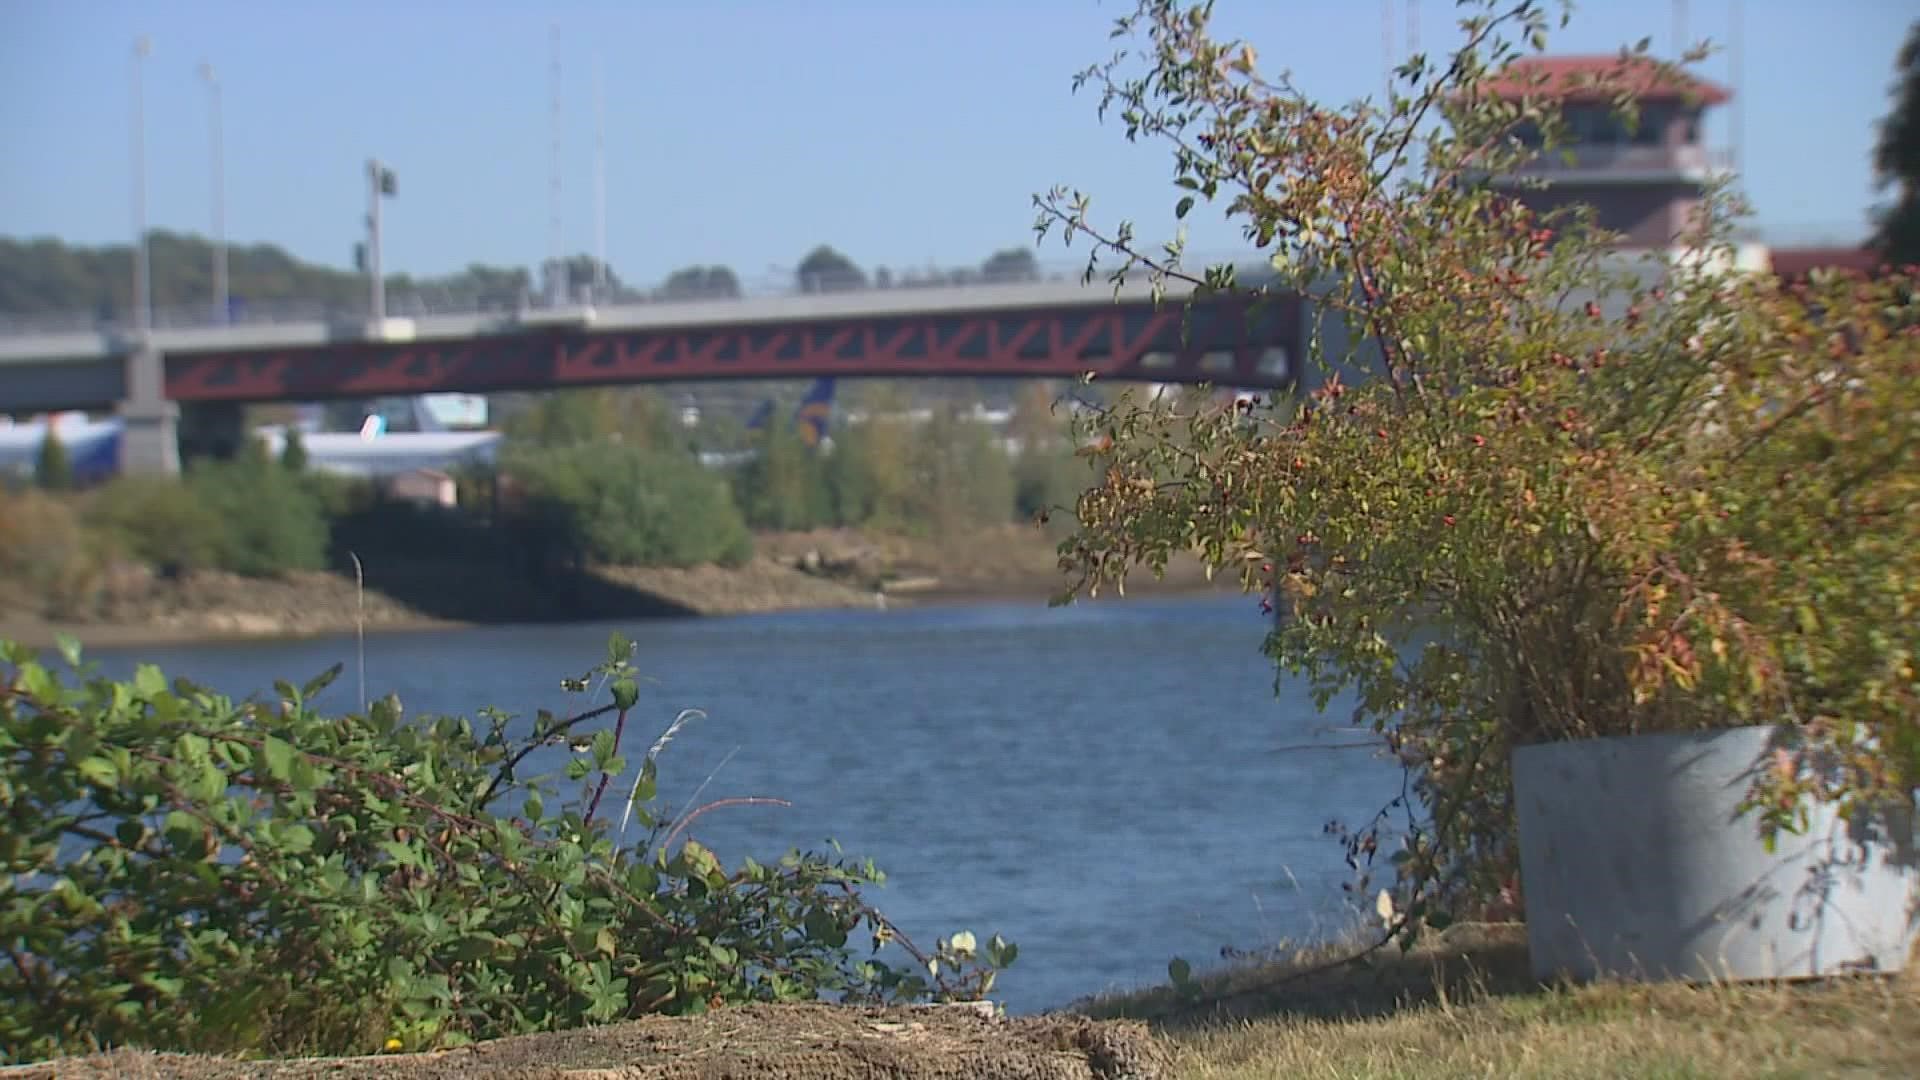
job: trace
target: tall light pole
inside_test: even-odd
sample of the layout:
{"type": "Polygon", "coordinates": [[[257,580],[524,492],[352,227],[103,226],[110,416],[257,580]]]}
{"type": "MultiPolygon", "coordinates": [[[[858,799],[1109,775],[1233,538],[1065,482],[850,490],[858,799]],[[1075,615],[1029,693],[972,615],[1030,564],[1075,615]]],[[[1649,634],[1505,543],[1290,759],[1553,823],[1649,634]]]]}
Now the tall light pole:
{"type": "Polygon", "coordinates": [[[397,190],[395,173],[376,159],[370,159],[367,163],[369,187],[368,240],[366,251],[366,268],[370,276],[371,314],[376,326],[384,327],[385,315],[384,279],[381,264],[381,201],[383,197],[395,195],[397,190]]]}
{"type": "Polygon", "coordinates": [[[604,106],[600,61],[596,54],[594,61],[595,125],[595,221],[596,259],[594,287],[594,300],[603,304],[608,302],[608,270],[607,265],[604,106]]]}
{"type": "Polygon", "coordinates": [[[144,34],[135,39],[130,72],[133,182],[132,204],[135,239],[132,299],[136,329],[144,341],[152,327],[150,264],[146,215],[146,181],[144,125],[144,60],[151,52],[150,39],[144,34]]]}
{"type": "Polygon", "coordinates": [[[560,45],[560,25],[556,22],[550,28],[550,203],[548,275],[548,301],[550,306],[560,306],[568,301],[570,285],[562,251],[564,233],[562,229],[562,93],[560,45]]]}
{"type": "Polygon", "coordinates": [[[209,90],[210,152],[213,248],[213,316],[216,324],[225,324],[229,318],[229,296],[227,247],[225,233],[223,145],[221,98],[221,86],[214,68],[204,60],[199,66],[199,75],[209,90]]]}

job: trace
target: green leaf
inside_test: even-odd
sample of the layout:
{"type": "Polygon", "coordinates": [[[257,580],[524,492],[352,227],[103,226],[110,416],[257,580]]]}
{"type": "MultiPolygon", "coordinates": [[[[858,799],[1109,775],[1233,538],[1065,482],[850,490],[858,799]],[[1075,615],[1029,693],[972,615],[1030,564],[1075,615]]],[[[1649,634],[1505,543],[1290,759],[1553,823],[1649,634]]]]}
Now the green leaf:
{"type": "Polygon", "coordinates": [[[634,650],[634,646],[630,638],[621,632],[615,631],[609,636],[607,655],[610,664],[620,664],[630,659],[634,650]]]}
{"type": "Polygon", "coordinates": [[[336,662],[332,666],[309,681],[301,689],[301,699],[310,699],[322,691],[336,680],[342,672],[344,667],[344,662],[336,662]]]}
{"type": "Polygon", "coordinates": [[[200,852],[204,845],[203,826],[193,815],[181,810],[174,810],[167,814],[163,822],[163,831],[169,843],[184,853],[192,854],[200,852]]]}
{"type": "Polygon", "coordinates": [[[618,710],[625,711],[631,709],[637,701],[638,690],[635,681],[630,677],[623,677],[614,681],[611,685],[612,700],[618,710]]]}
{"type": "Polygon", "coordinates": [[[648,757],[643,763],[638,781],[633,787],[631,800],[633,804],[637,805],[651,802],[657,795],[656,760],[648,757]]]}
{"type": "Polygon", "coordinates": [[[81,662],[82,646],[77,639],[66,633],[58,633],[56,637],[56,645],[59,652],[62,657],[70,667],[78,668],[81,662]]]}
{"type": "Polygon", "coordinates": [[[1175,987],[1186,987],[1191,981],[1191,968],[1189,963],[1183,958],[1175,956],[1169,963],[1168,968],[1169,977],[1175,987]]]}
{"type": "Polygon", "coordinates": [[[278,831],[278,839],[281,849],[289,853],[303,853],[311,850],[316,836],[312,829],[305,824],[293,823],[281,827],[278,831]]]}
{"type": "Polygon", "coordinates": [[[82,760],[76,765],[76,770],[84,780],[97,786],[110,789],[117,788],[119,783],[119,772],[112,760],[101,756],[93,756],[82,760]]]}
{"type": "Polygon", "coordinates": [[[268,773],[273,779],[284,782],[289,781],[295,749],[283,739],[270,735],[265,738],[261,748],[268,773]]]}
{"type": "Polygon", "coordinates": [[[133,681],[133,688],[138,696],[149,699],[166,694],[168,687],[164,675],[158,667],[149,663],[143,663],[137,666],[133,681]]]}

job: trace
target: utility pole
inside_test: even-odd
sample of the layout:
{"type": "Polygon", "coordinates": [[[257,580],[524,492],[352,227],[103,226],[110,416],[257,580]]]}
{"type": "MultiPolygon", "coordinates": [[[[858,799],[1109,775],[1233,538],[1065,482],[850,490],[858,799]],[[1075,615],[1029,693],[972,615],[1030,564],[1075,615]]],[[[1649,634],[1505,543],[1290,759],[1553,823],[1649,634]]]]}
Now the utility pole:
{"type": "Polygon", "coordinates": [[[229,294],[228,258],[225,228],[223,145],[221,86],[212,64],[203,61],[199,67],[199,74],[209,91],[210,153],[212,197],[213,263],[213,315],[216,326],[229,322],[229,294]]]}
{"type": "Polygon", "coordinates": [[[563,240],[562,223],[562,92],[559,23],[551,24],[550,41],[550,197],[548,293],[550,305],[557,306],[565,302],[570,291],[562,251],[563,240]]]}
{"type": "Polygon", "coordinates": [[[136,328],[144,345],[152,328],[151,278],[146,211],[146,177],[144,123],[144,62],[151,50],[150,40],[144,33],[135,40],[131,68],[131,108],[133,187],[132,197],[135,240],[132,301],[136,328]]]}
{"type": "Polygon", "coordinates": [[[595,223],[596,259],[594,289],[595,303],[607,303],[609,277],[607,265],[604,103],[600,58],[596,54],[594,61],[595,131],[595,223]]]}
{"type": "Polygon", "coordinates": [[[395,173],[376,159],[369,159],[367,163],[369,187],[368,236],[365,263],[370,278],[371,316],[376,326],[383,326],[386,314],[383,273],[381,263],[381,198],[395,196],[397,188],[395,173]]]}
{"type": "Polygon", "coordinates": [[[1729,23],[1729,48],[1730,84],[1732,88],[1730,154],[1732,167],[1737,174],[1742,164],[1742,147],[1744,132],[1744,108],[1742,91],[1744,38],[1742,0],[1730,0],[1729,23]]]}
{"type": "Polygon", "coordinates": [[[1393,82],[1393,72],[1396,65],[1394,51],[1393,7],[1392,0],[1381,0],[1381,10],[1383,78],[1383,111],[1391,113],[1391,105],[1393,82]]]}

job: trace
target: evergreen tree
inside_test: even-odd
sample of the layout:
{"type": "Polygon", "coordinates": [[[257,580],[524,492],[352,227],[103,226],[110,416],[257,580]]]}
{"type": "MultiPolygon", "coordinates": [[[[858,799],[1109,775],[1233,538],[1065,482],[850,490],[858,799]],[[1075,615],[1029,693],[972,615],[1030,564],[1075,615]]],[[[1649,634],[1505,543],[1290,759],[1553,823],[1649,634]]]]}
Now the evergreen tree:
{"type": "Polygon", "coordinates": [[[50,422],[41,444],[35,466],[35,482],[41,489],[49,491],[64,491],[72,489],[74,480],[71,458],[50,422]]]}
{"type": "Polygon", "coordinates": [[[1892,201],[1881,209],[1874,243],[1888,261],[1897,265],[1920,262],[1920,20],[1915,20],[1897,57],[1893,110],[1881,123],[1874,159],[1874,167],[1879,187],[1894,189],[1892,201]]]}
{"type": "Polygon", "coordinates": [[[302,435],[298,428],[289,426],[286,431],[285,441],[280,459],[283,466],[290,472],[301,473],[306,470],[308,463],[308,456],[302,435]]]}

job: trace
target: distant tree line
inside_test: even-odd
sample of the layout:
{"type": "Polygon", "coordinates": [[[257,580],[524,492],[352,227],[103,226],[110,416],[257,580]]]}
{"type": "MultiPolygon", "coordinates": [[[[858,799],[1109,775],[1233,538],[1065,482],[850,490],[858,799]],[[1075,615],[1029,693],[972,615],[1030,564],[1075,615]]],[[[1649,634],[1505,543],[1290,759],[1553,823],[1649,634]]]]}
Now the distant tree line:
{"type": "MultiPolygon", "coordinates": [[[[627,505],[621,486],[647,487],[634,476],[688,493],[687,520],[732,551],[737,522],[756,530],[802,530],[825,526],[865,527],[914,533],[956,532],[1032,518],[1044,511],[1069,508],[1089,481],[1085,463],[1074,455],[1064,415],[1055,412],[1053,391],[1040,382],[1025,386],[1006,431],[1015,453],[1002,448],[989,427],[961,417],[957,401],[944,403],[926,424],[908,420],[909,403],[898,386],[877,382],[855,387],[846,406],[865,414],[865,422],[835,426],[827,447],[808,447],[785,417],[754,432],[689,432],[656,392],[644,388],[565,390],[546,395],[509,420],[502,469],[530,491],[566,492],[564,500],[585,513],[610,513],[643,532],[655,526],[627,505]],[[695,451],[718,443],[751,451],[743,464],[717,472],[699,463],[695,451]],[[730,499],[725,512],[710,504],[708,488],[679,479],[680,472],[718,478],[730,499]]],[[[617,562],[644,548],[639,542],[606,539],[589,543],[584,554],[617,562]]],[[[609,538],[620,530],[575,516],[573,527],[549,533],[609,538]]]]}
{"type": "MultiPolygon", "coordinates": [[[[738,297],[745,291],[737,273],[723,265],[692,265],[675,271],[656,287],[637,287],[608,267],[602,280],[594,257],[576,254],[536,273],[523,268],[475,264],[449,275],[422,278],[398,273],[387,278],[387,303],[394,313],[451,306],[507,309],[545,294],[562,272],[569,296],[582,297],[599,282],[607,299],[617,302],[738,297]]],[[[121,319],[131,310],[130,246],[76,247],[52,238],[0,238],[0,315],[92,314],[101,320],[121,319]]],[[[363,272],[305,262],[272,245],[239,245],[228,249],[229,298],[236,308],[263,308],[297,302],[352,311],[367,304],[367,280],[363,272]]],[[[975,267],[894,270],[878,266],[869,271],[832,246],[822,245],[805,254],[792,269],[793,285],[802,291],[825,292],[870,288],[906,288],[984,282],[1019,282],[1039,279],[1042,272],[1030,248],[1011,248],[992,254],[975,267]]],[[[211,305],[214,297],[211,243],[197,235],[157,230],[149,234],[152,303],[157,311],[211,305]]]]}

